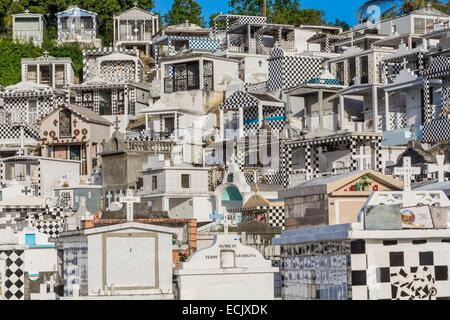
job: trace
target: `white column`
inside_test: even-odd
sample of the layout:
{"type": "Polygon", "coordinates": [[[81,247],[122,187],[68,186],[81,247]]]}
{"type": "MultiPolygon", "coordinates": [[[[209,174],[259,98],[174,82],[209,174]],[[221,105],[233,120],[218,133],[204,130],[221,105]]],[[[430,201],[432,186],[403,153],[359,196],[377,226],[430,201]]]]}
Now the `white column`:
{"type": "Polygon", "coordinates": [[[166,211],[169,212],[169,198],[165,197],[162,197],[161,202],[162,200],[162,211],[166,211]]]}
{"type": "Polygon", "coordinates": [[[115,48],[116,44],[116,43],[118,39],[117,38],[118,25],[117,24],[118,20],[116,19],[114,19],[113,35],[113,40],[114,38],[113,45],[115,48]]]}
{"type": "Polygon", "coordinates": [[[374,132],[379,132],[378,123],[378,99],[377,88],[374,84],[372,87],[372,102],[373,114],[374,128],[374,132]]]}
{"type": "Polygon", "coordinates": [[[56,88],[56,84],[55,81],[56,77],[55,76],[56,68],[55,64],[52,64],[52,87],[55,88],[56,88]]]}
{"type": "Polygon", "coordinates": [[[220,135],[220,139],[223,140],[224,140],[225,136],[224,138],[224,110],[220,108],[219,111],[219,121],[220,135]]]}
{"type": "Polygon", "coordinates": [[[323,116],[324,110],[323,91],[319,89],[318,94],[319,112],[319,128],[322,129],[324,128],[324,120],[323,116]]]}
{"type": "Polygon", "coordinates": [[[390,128],[389,113],[389,93],[385,91],[385,130],[388,131],[392,128],[390,128]]]}
{"type": "Polygon", "coordinates": [[[264,119],[263,112],[263,106],[261,102],[259,102],[258,105],[258,113],[259,127],[261,127],[264,119]]]}
{"type": "Polygon", "coordinates": [[[41,77],[40,72],[40,64],[37,64],[37,70],[36,68],[37,76],[37,84],[40,84],[41,77]]]}
{"type": "Polygon", "coordinates": [[[199,84],[200,90],[204,90],[204,81],[203,64],[203,59],[200,59],[199,64],[199,84]]]}
{"type": "Polygon", "coordinates": [[[339,122],[341,130],[344,130],[344,126],[345,112],[344,105],[345,101],[345,97],[343,95],[339,94],[339,122]]]}
{"type": "Polygon", "coordinates": [[[124,128],[126,129],[128,125],[129,119],[129,89],[127,85],[124,90],[124,118],[125,124],[124,128]]]}
{"type": "Polygon", "coordinates": [[[243,108],[241,107],[239,107],[239,138],[245,137],[244,136],[244,117],[243,108]]]}
{"type": "Polygon", "coordinates": [[[90,177],[92,172],[92,142],[88,141],[86,145],[86,168],[87,168],[86,172],[88,177],[90,177]]]}

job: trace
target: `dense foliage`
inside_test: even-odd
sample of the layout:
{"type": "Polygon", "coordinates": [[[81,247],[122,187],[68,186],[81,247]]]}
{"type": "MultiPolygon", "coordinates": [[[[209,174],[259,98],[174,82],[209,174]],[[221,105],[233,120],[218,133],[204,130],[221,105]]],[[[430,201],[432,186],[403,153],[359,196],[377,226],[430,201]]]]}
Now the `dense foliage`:
{"type": "Polygon", "coordinates": [[[202,9],[198,2],[194,0],[174,0],[174,1],[170,10],[164,17],[164,21],[166,25],[174,25],[183,23],[186,21],[196,24],[203,27],[204,25],[204,20],[202,16],[202,9]]]}
{"type": "Polygon", "coordinates": [[[4,31],[11,29],[11,15],[17,13],[23,13],[26,8],[31,12],[43,14],[45,18],[47,27],[56,26],[56,13],[66,10],[70,5],[78,5],[80,8],[97,13],[99,20],[99,35],[102,40],[104,45],[109,45],[113,40],[113,15],[118,14],[134,6],[134,3],[137,2],[139,7],[146,9],[153,9],[155,1],[151,0],[98,0],[0,0],[0,25],[4,31]]]}
{"type": "Polygon", "coordinates": [[[10,39],[2,39],[0,42],[0,85],[6,86],[15,84],[21,81],[21,58],[35,58],[43,55],[43,51],[48,51],[50,56],[61,57],[68,57],[72,59],[74,66],[76,76],[80,76],[82,72],[82,52],[78,44],[70,44],[58,47],[54,45],[45,45],[41,48],[37,47],[30,43],[25,43],[23,44],[14,42],[10,39]]]}

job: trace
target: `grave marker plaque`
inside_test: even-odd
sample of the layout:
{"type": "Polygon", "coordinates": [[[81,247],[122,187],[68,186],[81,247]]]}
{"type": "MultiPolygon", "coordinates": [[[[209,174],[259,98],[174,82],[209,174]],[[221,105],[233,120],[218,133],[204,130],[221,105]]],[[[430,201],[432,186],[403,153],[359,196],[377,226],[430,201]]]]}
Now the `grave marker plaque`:
{"type": "Polygon", "coordinates": [[[364,220],[364,224],[365,230],[402,230],[402,223],[400,211],[401,209],[400,205],[376,205],[367,207],[365,214],[364,220]]]}

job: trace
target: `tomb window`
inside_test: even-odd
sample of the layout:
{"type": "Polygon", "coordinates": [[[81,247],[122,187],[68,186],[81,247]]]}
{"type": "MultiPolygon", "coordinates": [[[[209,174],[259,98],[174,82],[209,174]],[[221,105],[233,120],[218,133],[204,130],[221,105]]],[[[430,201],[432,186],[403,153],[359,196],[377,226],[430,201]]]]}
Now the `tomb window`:
{"type": "Polygon", "coordinates": [[[186,189],[190,188],[190,175],[188,174],[182,174],[181,177],[181,187],[184,189],[186,189]]]}
{"type": "Polygon", "coordinates": [[[351,58],[350,60],[349,58],[349,68],[348,73],[349,71],[349,85],[353,85],[354,83],[354,79],[356,75],[356,60],[355,58],[351,58]]]}
{"type": "Polygon", "coordinates": [[[63,138],[69,138],[72,136],[71,123],[72,125],[71,118],[71,111],[67,109],[65,109],[60,111],[59,116],[59,125],[60,137],[63,138]]]}
{"type": "Polygon", "coordinates": [[[369,77],[368,79],[369,73],[369,69],[368,56],[363,56],[365,57],[361,57],[361,84],[365,84],[369,83],[369,77]]]}
{"type": "Polygon", "coordinates": [[[152,190],[156,190],[158,188],[157,177],[158,176],[152,176],[152,190]]]}

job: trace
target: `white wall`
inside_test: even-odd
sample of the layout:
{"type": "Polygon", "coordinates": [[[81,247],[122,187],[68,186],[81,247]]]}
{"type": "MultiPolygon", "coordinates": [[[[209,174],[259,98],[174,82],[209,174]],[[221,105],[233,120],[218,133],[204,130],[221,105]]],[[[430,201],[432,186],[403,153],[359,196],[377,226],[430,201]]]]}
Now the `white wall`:
{"type": "MultiPolygon", "coordinates": [[[[164,233],[155,233],[148,231],[130,228],[122,230],[113,231],[113,233],[125,234],[141,234],[145,237],[139,238],[131,238],[133,242],[116,240],[128,238],[114,237],[107,239],[107,246],[106,259],[111,263],[117,263],[125,261],[123,255],[130,252],[132,258],[129,265],[125,269],[129,272],[119,273],[120,266],[114,265],[107,266],[107,271],[114,276],[116,283],[116,294],[151,294],[172,293],[172,235],[164,233]],[[118,289],[117,286],[129,284],[131,278],[133,286],[148,286],[153,275],[147,273],[154,273],[154,269],[155,242],[150,241],[145,235],[156,234],[157,238],[158,263],[157,270],[159,274],[159,284],[156,289],[118,289]],[[139,278],[142,279],[141,283],[137,283],[139,278]],[[139,239],[143,241],[134,241],[139,239]]],[[[102,263],[103,259],[102,234],[88,235],[88,289],[89,295],[96,295],[102,288],[103,267],[102,263]]]]}
{"type": "Polygon", "coordinates": [[[53,198],[54,196],[53,187],[58,185],[63,176],[67,176],[67,180],[69,183],[69,185],[78,185],[80,182],[80,163],[72,161],[60,161],[48,158],[44,159],[40,159],[41,192],[41,197],[46,197],[53,198]]]}

